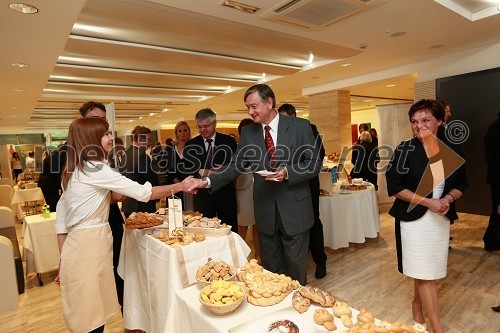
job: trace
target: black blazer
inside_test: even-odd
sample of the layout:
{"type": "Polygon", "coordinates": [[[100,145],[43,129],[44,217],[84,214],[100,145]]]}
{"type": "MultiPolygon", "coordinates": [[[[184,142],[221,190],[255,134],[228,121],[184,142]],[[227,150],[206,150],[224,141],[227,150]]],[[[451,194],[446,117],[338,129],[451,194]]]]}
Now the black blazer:
{"type": "MultiPolygon", "coordinates": [[[[183,150],[183,155],[184,159],[177,164],[177,172],[185,174],[192,174],[198,177],[198,171],[204,168],[206,163],[207,153],[204,140],[202,136],[199,135],[186,142],[186,144],[183,150]]],[[[218,164],[225,165],[229,163],[237,147],[236,141],[230,136],[217,132],[215,136],[214,145],[213,165],[218,164]]]]}
{"type": "MultiPolygon", "coordinates": [[[[427,157],[422,143],[418,139],[414,138],[410,140],[402,142],[396,149],[388,166],[386,173],[388,195],[392,196],[405,189],[415,192],[423,197],[432,198],[433,181],[431,171],[428,167],[431,161],[427,157]]],[[[441,197],[443,197],[453,188],[464,192],[468,184],[465,172],[465,160],[461,157],[462,154],[458,147],[448,142],[440,141],[440,155],[443,161],[443,165],[445,174],[445,187],[441,197]]],[[[401,221],[413,221],[418,219],[424,215],[428,208],[420,205],[410,208],[410,203],[397,198],[389,212],[390,215],[401,221]]],[[[455,202],[452,202],[446,216],[451,220],[458,219],[455,208],[455,202]]]]}
{"type": "MultiPolygon", "coordinates": [[[[124,165],[120,170],[121,173],[128,178],[141,184],[148,182],[153,186],[159,186],[158,178],[152,167],[152,163],[151,159],[144,150],[136,146],[132,145],[126,150],[125,157],[125,161],[124,165]]],[[[126,198],[122,204],[122,211],[127,215],[133,212],[156,212],[156,200],[151,200],[147,202],[139,202],[132,198],[126,198]]]]}
{"type": "Polygon", "coordinates": [[[486,162],[487,162],[487,183],[493,184],[500,185],[500,132],[500,118],[499,118],[491,124],[488,128],[484,141],[486,162]]]}

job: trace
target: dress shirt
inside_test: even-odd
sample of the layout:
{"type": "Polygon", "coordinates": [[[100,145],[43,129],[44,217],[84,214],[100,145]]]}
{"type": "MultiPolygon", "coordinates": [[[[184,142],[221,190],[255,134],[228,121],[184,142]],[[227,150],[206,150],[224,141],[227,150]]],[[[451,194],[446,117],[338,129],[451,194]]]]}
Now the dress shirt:
{"type": "Polygon", "coordinates": [[[276,115],[272,121],[268,124],[260,124],[262,125],[264,141],[265,139],[265,126],[269,125],[270,127],[270,133],[273,140],[274,145],[276,148],[277,144],[278,127],[279,123],[279,114],[280,113],[276,112],[276,115]]]}
{"type": "MultiPolygon", "coordinates": [[[[214,135],[210,138],[207,139],[213,139],[212,140],[212,144],[215,149],[215,139],[216,133],[214,133],[214,135]]],[[[206,141],[208,140],[204,138],[204,142],[206,150],[207,151],[208,151],[209,145],[210,144],[206,141]]]]}
{"type": "Polygon", "coordinates": [[[102,225],[108,221],[103,221],[99,218],[92,218],[101,205],[104,200],[110,200],[110,191],[114,191],[121,194],[131,197],[139,201],[147,202],[151,196],[152,192],[152,185],[147,181],[143,186],[129,179],[110,167],[107,163],[101,162],[96,162],[93,164],[86,162],[84,166],[85,173],[76,170],[67,185],[67,187],[57,205],[56,225],[56,234],[67,233],[73,229],[85,228],[102,225]]]}

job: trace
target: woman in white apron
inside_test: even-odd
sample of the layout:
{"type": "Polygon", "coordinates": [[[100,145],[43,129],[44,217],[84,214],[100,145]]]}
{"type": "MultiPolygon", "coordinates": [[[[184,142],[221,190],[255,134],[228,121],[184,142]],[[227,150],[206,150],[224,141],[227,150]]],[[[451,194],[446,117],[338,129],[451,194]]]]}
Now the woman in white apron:
{"type": "Polygon", "coordinates": [[[174,192],[187,191],[192,183],[190,177],[178,184],[153,187],[149,182],[141,185],[125,177],[107,165],[107,155],[113,143],[113,138],[108,131],[109,126],[106,120],[97,118],[78,118],[71,124],[68,137],[68,155],[66,168],[62,175],[62,184],[64,192],[57,206],[57,214],[56,227],[61,255],[59,279],[62,293],[63,311],[66,324],[71,332],[103,332],[107,318],[120,310],[117,298],[113,272],[112,251],[113,238],[107,219],[112,195],[124,195],[145,202],[167,196],[174,192]]]}

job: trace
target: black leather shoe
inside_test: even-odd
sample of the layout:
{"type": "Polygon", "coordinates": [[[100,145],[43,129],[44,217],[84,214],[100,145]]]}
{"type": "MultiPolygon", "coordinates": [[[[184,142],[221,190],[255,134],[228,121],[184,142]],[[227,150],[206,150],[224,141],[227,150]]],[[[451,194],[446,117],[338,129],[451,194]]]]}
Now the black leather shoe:
{"type": "Polygon", "coordinates": [[[492,310],[496,312],[500,312],[500,306],[495,306],[497,307],[492,307],[492,310]]]}
{"type": "Polygon", "coordinates": [[[321,279],[325,277],[327,273],[326,271],[326,267],[325,265],[321,265],[316,267],[315,276],[317,279],[321,279]]]}

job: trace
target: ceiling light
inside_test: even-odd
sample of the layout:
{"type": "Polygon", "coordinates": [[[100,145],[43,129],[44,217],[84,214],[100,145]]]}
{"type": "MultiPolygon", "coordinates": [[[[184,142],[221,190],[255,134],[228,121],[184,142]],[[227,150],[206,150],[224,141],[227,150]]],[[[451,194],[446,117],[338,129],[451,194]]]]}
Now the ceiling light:
{"type": "Polygon", "coordinates": [[[23,92],[26,90],[22,89],[14,88],[11,90],[14,92],[23,92]]]}
{"type": "Polygon", "coordinates": [[[165,108],[164,109],[163,107],[162,112],[166,112],[170,110],[171,109],[165,108]]]}
{"type": "Polygon", "coordinates": [[[23,68],[29,67],[29,65],[24,63],[11,63],[10,65],[14,67],[23,68]]]}
{"type": "Polygon", "coordinates": [[[38,12],[38,9],[35,7],[28,4],[20,3],[10,3],[9,6],[9,8],[20,13],[27,14],[34,14],[38,12]]]}
{"type": "Polygon", "coordinates": [[[397,86],[394,84],[390,84],[386,85],[387,88],[391,88],[397,86]]]}
{"type": "Polygon", "coordinates": [[[406,35],[406,32],[396,32],[392,34],[391,33],[390,37],[398,37],[406,35]]]}
{"type": "Polygon", "coordinates": [[[142,115],[141,117],[140,115],[139,119],[143,119],[142,115]]]}
{"type": "Polygon", "coordinates": [[[149,116],[153,116],[157,113],[150,112],[152,113],[149,113],[149,116]]]}
{"type": "Polygon", "coordinates": [[[351,66],[351,63],[344,63],[339,65],[341,66],[339,67],[346,67],[351,66]]]}
{"type": "Polygon", "coordinates": [[[235,9],[242,12],[251,14],[254,13],[260,9],[261,8],[257,7],[247,4],[244,3],[231,0],[226,0],[221,3],[222,6],[224,6],[235,9]]]}
{"type": "Polygon", "coordinates": [[[310,52],[309,56],[308,65],[309,63],[309,68],[312,68],[313,67],[314,55],[312,52],[310,52]]]}
{"type": "Polygon", "coordinates": [[[433,45],[428,48],[430,49],[436,49],[441,48],[444,46],[441,44],[435,44],[437,45],[433,45]]]}
{"type": "Polygon", "coordinates": [[[129,122],[133,122],[133,120],[131,119],[129,119],[129,122]]]}

